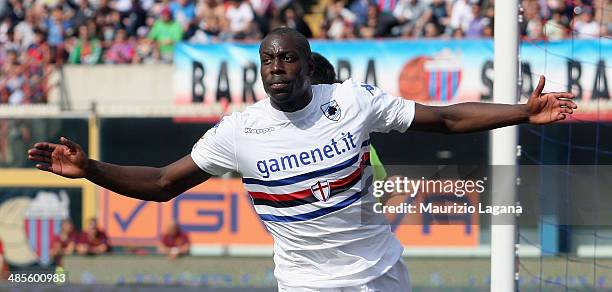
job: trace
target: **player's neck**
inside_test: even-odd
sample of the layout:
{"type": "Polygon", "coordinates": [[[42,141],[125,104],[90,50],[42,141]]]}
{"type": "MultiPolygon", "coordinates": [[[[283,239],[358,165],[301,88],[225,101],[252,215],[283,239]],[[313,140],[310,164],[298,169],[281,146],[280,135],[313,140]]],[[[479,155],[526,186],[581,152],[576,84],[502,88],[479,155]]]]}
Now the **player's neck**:
{"type": "Polygon", "coordinates": [[[311,101],[312,99],[312,92],[309,90],[304,93],[303,98],[296,98],[293,102],[289,102],[280,104],[281,103],[275,103],[275,102],[271,100],[271,103],[272,107],[280,111],[285,112],[295,112],[305,108],[311,101]]]}

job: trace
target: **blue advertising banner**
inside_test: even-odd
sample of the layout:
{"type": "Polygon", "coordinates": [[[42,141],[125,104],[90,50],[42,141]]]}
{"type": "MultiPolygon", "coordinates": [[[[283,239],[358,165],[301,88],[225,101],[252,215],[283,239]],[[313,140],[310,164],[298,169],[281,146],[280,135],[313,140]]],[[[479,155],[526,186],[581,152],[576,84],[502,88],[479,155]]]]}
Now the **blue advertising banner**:
{"type": "MultiPolygon", "coordinates": [[[[344,42],[311,41],[312,50],[325,56],[335,67],[339,80],[351,78],[377,86],[391,94],[429,104],[445,104],[469,101],[491,100],[494,77],[493,66],[493,54],[494,46],[491,40],[357,40],[344,42]]],[[[522,97],[526,98],[536,85],[539,74],[547,77],[546,91],[573,91],[577,96],[579,103],[587,105],[581,112],[582,118],[612,120],[612,112],[605,106],[610,98],[608,78],[612,73],[612,39],[594,40],[571,40],[555,42],[523,42],[520,49],[520,68],[522,97]],[[597,107],[592,105],[597,101],[597,107]]],[[[242,106],[266,98],[259,74],[258,44],[228,44],[194,45],[183,43],[178,45],[175,57],[175,99],[177,104],[201,103],[242,106]]]]}

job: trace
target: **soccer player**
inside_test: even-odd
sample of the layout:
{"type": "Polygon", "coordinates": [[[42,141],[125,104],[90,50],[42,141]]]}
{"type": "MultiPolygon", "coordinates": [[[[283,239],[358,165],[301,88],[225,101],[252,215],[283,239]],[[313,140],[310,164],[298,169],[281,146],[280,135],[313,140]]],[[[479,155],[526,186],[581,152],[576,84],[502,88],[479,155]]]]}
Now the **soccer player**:
{"type": "Polygon", "coordinates": [[[439,107],[421,105],[409,100],[392,96],[371,85],[360,83],[350,79],[340,84],[312,86],[310,78],[315,70],[307,38],[288,27],[272,30],[262,41],[259,51],[261,64],[260,71],[264,89],[269,98],[260,101],[241,112],[225,117],[196,143],[190,154],[171,164],[161,168],[115,165],[89,159],[79,145],[63,137],[60,144],[45,142],[37,143],[28,152],[28,158],[38,162],[36,168],[70,178],[85,178],[103,187],[132,198],[164,202],[207,180],[211,176],[237,170],[242,175],[244,186],[253,200],[254,208],[274,239],[275,276],[281,291],[410,291],[408,271],[401,259],[403,247],[385,222],[384,217],[360,206],[371,204],[375,199],[371,192],[371,172],[368,167],[369,133],[409,130],[460,133],[485,130],[522,123],[546,124],[564,119],[576,109],[571,93],[555,93],[541,94],[544,84],[543,76],[527,104],[509,105],[471,102],[439,107]]]}
{"type": "Polygon", "coordinates": [[[336,78],[336,74],[333,66],[329,61],[329,60],[320,54],[316,52],[312,52],[311,54],[313,62],[314,67],[314,71],[310,79],[311,79],[311,85],[342,83],[336,78]]]}

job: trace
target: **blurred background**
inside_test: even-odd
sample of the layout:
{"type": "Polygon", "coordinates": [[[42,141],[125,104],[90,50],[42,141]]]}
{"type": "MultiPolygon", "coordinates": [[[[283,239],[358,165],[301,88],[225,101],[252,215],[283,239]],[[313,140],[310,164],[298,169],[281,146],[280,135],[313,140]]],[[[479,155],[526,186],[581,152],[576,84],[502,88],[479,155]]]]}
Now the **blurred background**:
{"type": "MultiPolygon", "coordinates": [[[[25,154],[35,141],[58,141],[61,135],[79,143],[92,158],[124,165],[163,166],[189,153],[194,143],[223,116],[265,98],[259,75],[258,41],[272,29],[282,26],[295,28],[311,40],[312,49],[330,59],[340,80],[351,78],[380,87],[391,94],[437,106],[468,101],[492,101],[494,9],[494,0],[87,0],[0,0],[0,267],[0,271],[65,270],[71,283],[89,285],[178,285],[196,289],[228,287],[246,291],[274,290],[272,240],[254,212],[236,174],[214,179],[166,203],[144,202],[125,198],[81,180],[65,180],[35,170],[25,154]]],[[[612,73],[612,0],[524,0],[519,2],[519,94],[516,102],[524,102],[535,86],[539,75],[547,75],[546,91],[573,91],[581,110],[566,122],[543,127],[519,126],[517,163],[530,166],[566,165],[604,166],[612,164],[612,113],[609,78],[612,73]]],[[[554,290],[612,288],[612,231],[604,221],[601,225],[573,226],[558,219],[571,204],[558,181],[571,182],[571,172],[537,180],[538,199],[556,211],[527,222],[519,221],[517,239],[518,286],[526,290],[554,290]]],[[[416,290],[441,289],[487,290],[490,279],[490,228],[484,215],[470,229],[460,223],[432,227],[394,222],[393,229],[406,247],[405,256],[416,290]]],[[[410,132],[373,135],[372,140],[384,165],[487,165],[490,161],[488,132],[451,136],[410,132]]],[[[610,190],[596,190],[603,203],[610,190]]]]}

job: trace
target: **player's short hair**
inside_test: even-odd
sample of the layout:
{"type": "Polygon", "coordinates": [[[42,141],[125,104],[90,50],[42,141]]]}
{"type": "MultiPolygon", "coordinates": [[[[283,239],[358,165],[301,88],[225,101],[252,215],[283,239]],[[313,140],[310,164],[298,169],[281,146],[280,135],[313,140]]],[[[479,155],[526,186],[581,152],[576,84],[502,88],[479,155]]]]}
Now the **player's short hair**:
{"type": "Polygon", "coordinates": [[[297,48],[302,52],[305,59],[310,59],[312,54],[310,46],[307,38],[302,34],[296,30],[288,27],[280,27],[275,29],[274,29],[267,34],[262,43],[268,38],[274,36],[288,37],[294,40],[297,48]]]}
{"type": "Polygon", "coordinates": [[[312,56],[314,64],[314,70],[313,75],[311,78],[311,85],[322,84],[332,84],[337,82],[335,73],[334,68],[330,62],[323,56],[319,53],[313,52],[312,56]]]}

